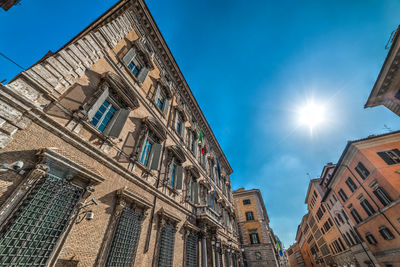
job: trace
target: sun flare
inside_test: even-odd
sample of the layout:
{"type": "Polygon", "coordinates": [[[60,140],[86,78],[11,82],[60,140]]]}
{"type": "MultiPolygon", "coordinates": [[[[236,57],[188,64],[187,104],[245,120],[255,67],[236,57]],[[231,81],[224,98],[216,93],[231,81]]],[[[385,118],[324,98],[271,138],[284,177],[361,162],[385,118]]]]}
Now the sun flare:
{"type": "Polygon", "coordinates": [[[309,127],[310,131],[312,131],[315,127],[323,122],[325,118],[325,110],[323,106],[321,105],[316,104],[313,102],[309,102],[303,107],[299,110],[299,122],[301,125],[305,125],[309,127]]]}

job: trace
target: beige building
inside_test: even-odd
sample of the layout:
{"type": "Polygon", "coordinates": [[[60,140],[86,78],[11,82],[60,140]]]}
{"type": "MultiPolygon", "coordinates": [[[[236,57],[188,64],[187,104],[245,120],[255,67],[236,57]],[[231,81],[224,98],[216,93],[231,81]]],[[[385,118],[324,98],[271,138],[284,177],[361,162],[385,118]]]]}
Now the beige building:
{"type": "Polygon", "coordinates": [[[0,86],[0,266],[239,266],[240,251],[229,175],[232,169],[143,0],[121,0],[55,53],[49,53],[29,69],[21,73],[7,85],[0,86]]]}
{"type": "Polygon", "coordinates": [[[275,242],[275,238],[272,230],[269,226],[269,218],[260,192],[258,189],[246,190],[242,188],[233,192],[233,195],[237,218],[238,225],[242,247],[244,265],[250,267],[271,267],[280,266],[279,258],[275,242]]]}

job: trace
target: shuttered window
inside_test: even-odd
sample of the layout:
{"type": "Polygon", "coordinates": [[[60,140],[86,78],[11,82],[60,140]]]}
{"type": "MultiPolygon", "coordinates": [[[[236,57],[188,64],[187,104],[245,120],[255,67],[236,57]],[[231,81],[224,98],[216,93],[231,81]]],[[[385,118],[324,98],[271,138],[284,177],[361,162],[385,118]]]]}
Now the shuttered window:
{"type": "Polygon", "coordinates": [[[220,248],[219,247],[217,255],[218,257],[219,267],[223,267],[223,260],[222,249],[220,248]]]}
{"type": "Polygon", "coordinates": [[[135,258],[138,242],[141,230],[141,225],[143,216],[142,212],[132,210],[128,208],[124,208],[121,213],[116,230],[114,236],[110,251],[107,262],[107,267],[115,267],[132,266],[135,258]]]}
{"type": "Polygon", "coordinates": [[[382,187],[378,186],[373,192],[375,195],[384,206],[386,206],[392,202],[392,200],[390,196],[388,194],[382,187]]]}
{"type": "Polygon", "coordinates": [[[364,180],[368,177],[370,173],[368,169],[360,162],[359,162],[355,168],[355,169],[362,179],[364,180]]]}
{"type": "Polygon", "coordinates": [[[225,266],[230,267],[230,263],[229,254],[226,250],[225,255],[225,266]]]}
{"type": "Polygon", "coordinates": [[[198,266],[197,255],[197,246],[198,242],[197,235],[190,233],[187,238],[186,245],[186,267],[196,267],[198,266]]]}
{"type": "Polygon", "coordinates": [[[357,187],[353,180],[349,177],[346,179],[346,183],[349,188],[351,191],[352,192],[354,192],[357,188],[357,187]]]}
{"type": "Polygon", "coordinates": [[[358,213],[353,207],[350,212],[357,224],[363,221],[362,220],[362,219],[358,213]]]}
{"type": "Polygon", "coordinates": [[[365,237],[369,244],[370,243],[372,245],[378,244],[377,243],[377,242],[375,238],[371,233],[367,232],[365,237]]]}
{"type": "Polygon", "coordinates": [[[147,133],[147,135],[145,136],[140,155],[139,159],[140,163],[141,163],[148,168],[155,170],[159,169],[158,168],[160,158],[161,154],[161,148],[162,148],[161,144],[160,144],[155,141],[156,139],[151,133],[147,133]]]}
{"type": "Polygon", "coordinates": [[[381,152],[377,152],[377,153],[388,165],[392,165],[395,164],[400,163],[400,153],[399,149],[392,149],[392,150],[381,152]]]}
{"type": "Polygon", "coordinates": [[[74,186],[65,183],[60,179],[52,175],[38,181],[32,190],[27,196],[12,217],[0,232],[0,266],[46,266],[59,238],[69,223],[69,219],[74,209],[84,190],[74,186]]]}
{"type": "Polygon", "coordinates": [[[364,198],[361,202],[360,201],[361,205],[367,214],[369,216],[370,216],[375,213],[375,212],[374,208],[370,205],[369,201],[365,199],[364,198]]]}
{"type": "Polygon", "coordinates": [[[166,223],[161,230],[160,239],[160,243],[158,259],[158,266],[161,267],[172,267],[173,265],[174,246],[175,234],[176,230],[174,226],[170,224],[166,223]]]}
{"type": "Polygon", "coordinates": [[[343,202],[346,202],[348,198],[347,196],[341,188],[338,192],[339,195],[343,202]]]}
{"type": "Polygon", "coordinates": [[[254,215],[252,211],[249,211],[245,213],[246,217],[246,221],[253,221],[254,219],[254,215]]]}
{"type": "Polygon", "coordinates": [[[387,227],[383,226],[382,225],[379,229],[379,231],[382,237],[386,240],[390,240],[394,239],[394,235],[392,233],[387,227]]]}

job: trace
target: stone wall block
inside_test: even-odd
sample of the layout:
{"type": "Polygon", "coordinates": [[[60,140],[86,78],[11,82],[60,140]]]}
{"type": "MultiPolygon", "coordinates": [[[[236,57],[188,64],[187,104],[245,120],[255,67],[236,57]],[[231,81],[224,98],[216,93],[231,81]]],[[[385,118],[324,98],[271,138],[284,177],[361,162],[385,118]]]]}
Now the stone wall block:
{"type": "Polygon", "coordinates": [[[12,107],[6,103],[0,100],[0,117],[12,123],[17,121],[21,118],[22,114],[21,112],[12,107]]]}
{"type": "Polygon", "coordinates": [[[33,89],[31,85],[26,82],[23,78],[19,78],[7,85],[6,86],[11,90],[15,92],[33,102],[34,102],[40,97],[40,93],[37,90],[33,89]]]}
{"type": "Polygon", "coordinates": [[[2,149],[6,147],[8,143],[10,143],[12,141],[12,137],[4,133],[0,132],[0,149],[2,149]]]}
{"type": "Polygon", "coordinates": [[[116,35],[117,33],[118,41],[125,37],[125,31],[123,27],[118,23],[118,18],[117,18],[111,22],[110,21],[110,25],[114,28],[116,35]]]}
{"type": "Polygon", "coordinates": [[[98,59],[104,56],[104,53],[103,55],[102,50],[93,38],[91,34],[87,34],[83,39],[86,45],[91,49],[98,59]]]}
{"type": "Polygon", "coordinates": [[[104,38],[102,34],[103,33],[98,32],[94,32],[96,33],[93,33],[93,35],[98,42],[107,50],[111,49],[110,48],[108,45],[107,41],[104,38]]]}
{"type": "MultiPolygon", "coordinates": [[[[69,47],[70,51],[76,56],[78,62],[80,62],[84,67],[84,69],[88,69],[91,67],[91,63],[89,58],[82,53],[77,47],[75,44],[71,44],[69,47]]],[[[84,74],[82,72],[82,74],[80,76],[84,74]]]]}
{"type": "Polygon", "coordinates": [[[40,64],[35,65],[32,69],[39,75],[53,88],[57,87],[59,85],[58,78],[48,71],[43,65],[43,63],[38,63],[40,64]]]}
{"type": "Polygon", "coordinates": [[[72,70],[75,74],[74,76],[75,78],[79,76],[79,74],[75,71],[80,67],[78,64],[71,56],[66,50],[67,49],[62,49],[64,50],[59,51],[60,58],[58,58],[59,61],[63,63],[65,62],[64,66],[68,67],[66,65],[67,63],[70,68],[71,68],[70,71],[72,70]]]}
{"type": "Polygon", "coordinates": [[[24,129],[29,126],[32,121],[28,118],[27,117],[23,117],[15,123],[13,124],[16,126],[20,129],[24,129]]]}
{"type": "Polygon", "coordinates": [[[129,27],[124,20],[123,15],[122,15],[118,17],[117,20],[118,23],[122,29],[124,34],[124,36],[128,33],[129,33],[130,30],[129,27]]]}
{"type": "Polygon", "coordinates": [[[7,122],[5,122],[0,128],[0,130],[10,136],[14,135],[18,130],[19,129],[15,126],[7,122]]]}
{"type": "Polygon", "coordinates": [[[53,87],[44,79],[35,71],[33,70],[35,69],[34,67],[32,68],[27,70],[22,73],[24,73],[30,78],[47,90],[48,92],[52,92],[53,91],[53,87]]]}

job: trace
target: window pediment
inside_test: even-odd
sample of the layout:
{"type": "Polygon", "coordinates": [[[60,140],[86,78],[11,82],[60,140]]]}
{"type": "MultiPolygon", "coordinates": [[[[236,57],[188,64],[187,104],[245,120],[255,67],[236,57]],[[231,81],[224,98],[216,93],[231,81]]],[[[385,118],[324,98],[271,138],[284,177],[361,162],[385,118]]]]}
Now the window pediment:
{"type": "Polygon", "coordinates": [[[171,213],[167,211],[163,208],[160,208],[157,213],[159,217],[165,220],[170,222],[175,225],[179,223],[182,220],[171,213]]]}
{"type": "Polygon", "coordinates": [[[82,162],[78,159],[71,155],[66,152],[56,148],[45,148],[38,152],[41,163],[46,164],[49,168],[49,173],[50,173],[56,176],[61,176],[66,178],[70,180],[74,180],[76,179],[81,180],[85,183],[91,185],[95,185],[100,183],[105,180],[96,170],[87,164],[82,162]]]}
{"type": "Polygon", "coordinates": [[[177,159],[180,163],[184,163],[186,160],[186,158],[182,149],[182,148],[177,145],[172,145],[174,146],[169,146],[168,149],[177,159]]]}
{"type": "Polygon", "coordinates": [[[119,199],[119,202],[123,201],[121,202],[131,203],[145,209],[148,209],[152,207],[153,205],[152,203],[147,200],[143,197],[138,195],[130,190],[126,187],[122,187],[124,188],[119,189],[116,193],[119,199]]]}
{"type": "Polygon", "coordinates": [[[193,166],[189,166],[185,168],[187,169],[186,170],[196,179],[198,179],[200,177],[200,173],[197,167],[193,166]]]}
{"type": "Polygon", "coordinates": [[[116,99],[119,103],[124,104],[126,108],[133,109],[134,109],[139,107],[139,103],[132,90],[130,90],[130,86],[125,83],[122,79],[122,78],[115,74],[111,72],[107,72],[102,75],[102,77],[103,81],[102,86],[110,89],[112,90],[109,90],[112,97],[112,98],[116,99]]]}
{"type": "Polygon", "coordinates": [[[171,99],[172,95],[172,93],[170,87],[167,82],[162,78],[160,78],[156,80],[157,82],[157,84],[165,94],[168,99],[171,99]]]}
{"type": "Polygon", "coordinates": [[[154,69],[153,59],[154,55],[154,52],[152,53],[147,50],[144,43],[144,40],[140,39],[138,39],[132,45],[135,50],[135,51],[140,58],[144,63],[147,69],[152,70],[154,69]]]}
{"type": "Polygon", "coordinates": [[[151,117],[148,116],[143,119],[143,121],[156,136],[161,140],[164,140],[168,137],[164,128],[155,118],[151,117]]]}

